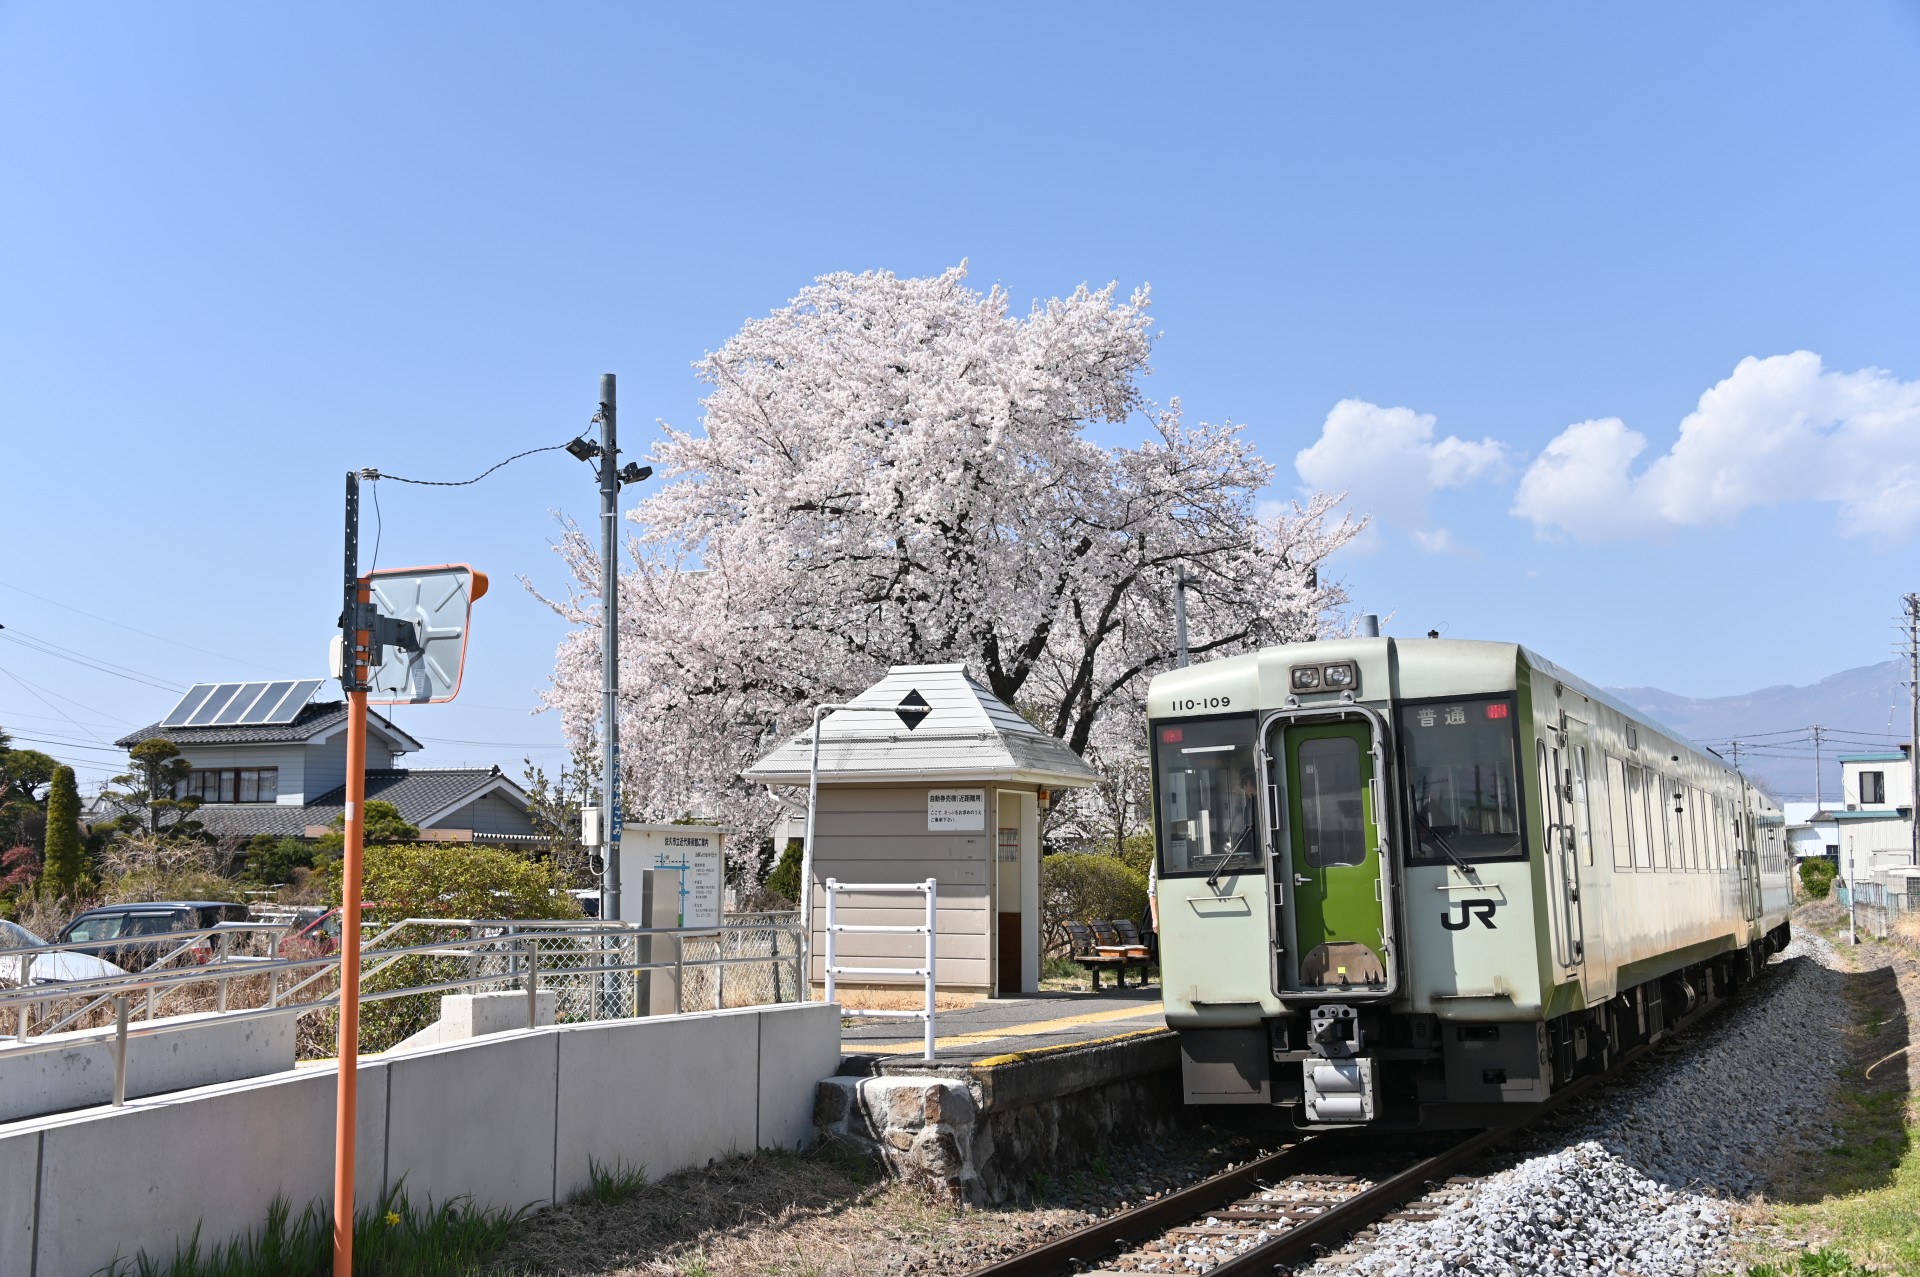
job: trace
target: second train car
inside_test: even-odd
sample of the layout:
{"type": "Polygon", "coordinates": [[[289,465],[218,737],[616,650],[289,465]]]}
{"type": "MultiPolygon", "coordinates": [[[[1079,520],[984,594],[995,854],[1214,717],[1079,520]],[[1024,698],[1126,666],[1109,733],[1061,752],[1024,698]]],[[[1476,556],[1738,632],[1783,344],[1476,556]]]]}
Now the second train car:
{"type": "Polygon", "coordinates": [[[1579,1075],[1595,1071],[1755,974],[1788,941],[1789,863],[1781,813],[1736,770],[1519,644],[1439,639],[1355,638],[1280,646],[1158,675],[1149,694],[1162,972],[1167,1023],[1179,1033],[1188,1103],[1268,1106],[1301,1128],[1480,1124],[1508,1120],[1579,1075]]]}

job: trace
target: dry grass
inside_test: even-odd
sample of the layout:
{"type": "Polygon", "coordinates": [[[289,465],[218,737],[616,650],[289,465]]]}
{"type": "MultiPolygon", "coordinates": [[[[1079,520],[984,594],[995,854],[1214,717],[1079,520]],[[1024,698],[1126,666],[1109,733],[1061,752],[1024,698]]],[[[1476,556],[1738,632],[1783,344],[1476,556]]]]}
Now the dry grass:
{"type": "MultiPolygon", "coordinates": [[[[893,989],[877,987],[851,987],[837,984],[835,994],[837,1004],[849,1010],[918,1010],[925,1006],[924,990],[919,989],[893,989]]],[[[935,998],[935,1011],[951,1011],[969,1009],[979,1004],[982,999],[980,995],[937,991],[935,998]]]]}

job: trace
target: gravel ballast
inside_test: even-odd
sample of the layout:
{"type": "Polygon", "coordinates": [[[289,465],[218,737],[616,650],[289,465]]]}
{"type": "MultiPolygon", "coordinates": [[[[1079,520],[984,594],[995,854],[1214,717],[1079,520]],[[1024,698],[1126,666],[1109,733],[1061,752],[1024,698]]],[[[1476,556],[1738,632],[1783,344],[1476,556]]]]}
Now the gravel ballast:
{"type": "Polygon", "coordinates": [[[1606,1093],[1593,1116],[1568,1129],[1532,1139],[1526,1159],[1475,1184],[1432,1220],[1384,1223],[1363,1243],[1323,1263],[1315,1272],[1355,1272],[1375,1277],[1475,1274],[1633,1274],[1639,1277],[1674,1277],[1731,1268],[1731,1207],[1763,1189],[1788,1146],[1814,1147],[1829,1134],[1823,1115],[1826,1088],[1844,1061],[1848,1015],[1837,957],[1820,937],[1798,937],[1746,995],[1606,1093]]]}

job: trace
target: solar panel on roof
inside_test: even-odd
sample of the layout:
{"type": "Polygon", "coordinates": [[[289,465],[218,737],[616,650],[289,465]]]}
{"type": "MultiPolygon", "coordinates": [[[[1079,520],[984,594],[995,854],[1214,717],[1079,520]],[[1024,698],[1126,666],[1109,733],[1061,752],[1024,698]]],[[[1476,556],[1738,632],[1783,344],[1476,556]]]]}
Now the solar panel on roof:
{"type": "Polygon", "coordinates": [[[289,680],[270,683],[251,707],[240,716],[236,721],[243,724],[254,724],[266,722],[290,690],[296,685],[294,681],[289,680]]]}
{"type": "Polygon", "coordinates": [[[222,684],[216,686],[201,707],[187,722],[188,726],[209,726],[231,700],[241,685],[237,684],[222,684]]]}
{"type": "Polygon", "coordinates": [[[194,711],[198,709],[217,685],[203,685],[192,686],[182,699],[163,721],[161,726],[177,726],[185,724],[194,711]]]}
{"type": "Polygon", "coordinates": [[[265,682],[251,682],[240,686],[225,708],[216,715],[210,725],[233,725],[242,721],[242,715],[253,707],[260,695],[269,685],[265,682]]]}
{"type": "Polygon", "coordinates": [[[161,724],[166,727],[204,727],[277,724],[290,722],[297,717],[323,680],[311,679],[265,682],[203,684],[192,687],[161,724]]]}

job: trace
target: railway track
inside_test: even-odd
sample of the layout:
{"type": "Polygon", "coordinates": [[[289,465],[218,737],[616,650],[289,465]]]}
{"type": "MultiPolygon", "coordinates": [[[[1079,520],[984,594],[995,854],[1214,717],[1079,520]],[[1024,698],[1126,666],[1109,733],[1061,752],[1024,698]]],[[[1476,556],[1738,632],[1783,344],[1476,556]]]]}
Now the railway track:
{"type": "Polygon", "coordinates": [[[1155,1200],[1111,1215],[1032,1249],[974,1271],[967,1277],[1069,1277],[1076,1274],[1204,1273],[1209,1277],[1268,1275],[1303,1264],[1450,1178],[1455,1171],[1620,1074],[1648,1049],[1642,1048],[1628,1054],[1614,1070],[1574,1082],[1519,1123],[1473,1132],[1437,1151],[1393,1157],[1374,1146],[1363,1150],[1339,1136],[1311,1135],[1285,1148],[1155,1200]],[[1351,1169],[1329,1170],[1329,1163],[1351,1169]]]}

